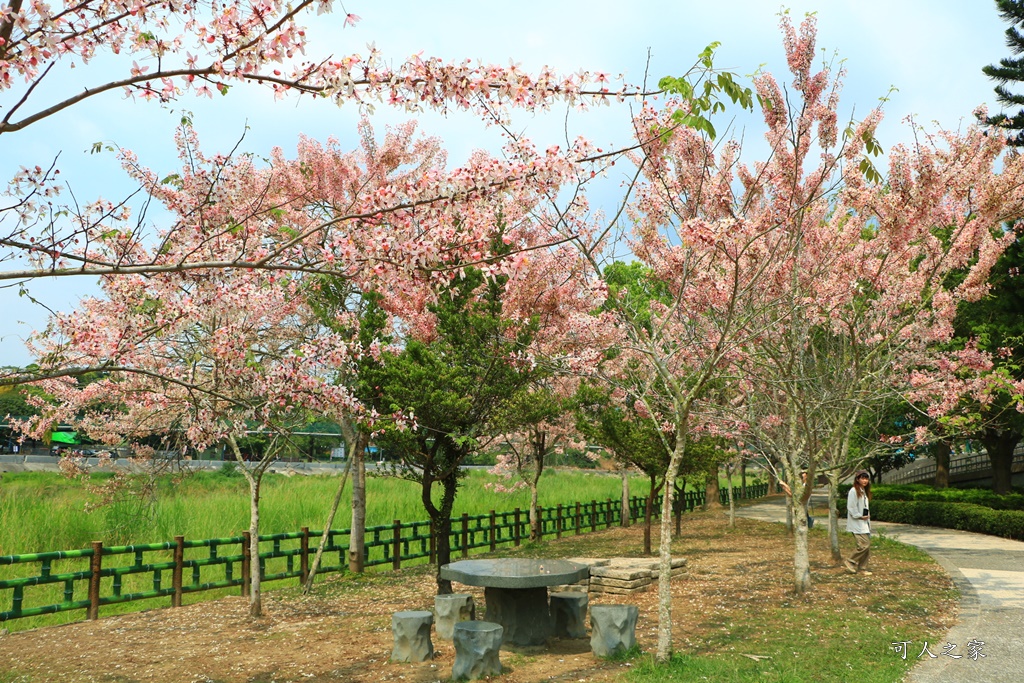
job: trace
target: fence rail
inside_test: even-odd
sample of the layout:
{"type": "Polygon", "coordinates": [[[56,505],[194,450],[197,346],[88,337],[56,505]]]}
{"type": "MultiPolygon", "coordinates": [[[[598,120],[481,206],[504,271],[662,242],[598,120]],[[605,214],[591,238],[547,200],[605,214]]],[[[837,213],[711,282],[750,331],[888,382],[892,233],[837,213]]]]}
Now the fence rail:
{"type": "MultiPolygon", "coordinates": [[[[0,573],[23,573],[21,577],[0,579],[0,622],[82,609],[87,619],[98,619],[101,606],[168,597],[173,608],[182,605],[183,594],[238,587],[243,595],[249,595],[251,570],[250,535],[247,531],[235,537],[197,540],[177,536],[173,541],[108,547],[97,541],[83,549],[0,556],[0,573]],[[26,588],[36,604],[26,606],[26,588]]],[[[437,561],[430,521],[404,522],[396,519],[390,524],[365,528],[364,567],[389,565],[396,570],[405,562],[427,559],[431,564],[437,561]]],[[[519,509],[475,515],[464,514],[451,520],[450,544],[452,555],[467,557],[472,550],[495,551],[500,544],[518,546],[529,534],[528,511],[519,509]]],[[[310,539],[318,539],[322,533],[304,527],[300,531],[259,536],[258,560],[262,582],[294,578],[306,581],[312,554],[310,539]]],[[[622,523],[621,501],[574,502],[539,509],[541,537],[580,535],[622,523]]],[[[325,573],[346,571],[349,529],[330,530],[319,572],[325,573]]],[[[704,504],[704,492],[689,492],[675,501],[677,511],[688,511],[704,504]]],[[[628,514],[631,521],[645,516],[646,498],[634,497],[629,500],[628,514]]],[[[747,486],[745,498],[758,498],[767,494],[767,484],[747,486]]],[[[662,498],[655,498],[652,515],[657,518],[662,498]]],[[[721,503],[728,502],[728,490],[721,490],[721,503]]],[[[745,497],[738,486],[733,491],[737,500],[745,497]]]]}
{"type": "MultiPolygon", "coordinates": [[[[899,470],[883,474],[883,482],[887,484],[904,484],[930,482],[936,477],[937,466],[933,458],[929,458],[916,464],[912,463],[899,470]]],[[[991,473],[992,467],[991,461],[986,451],[982,450],[963,454],[955,454],[951,456],[948,470],[950,477],[974,473],[991,473]]],[[[1024,443],[1015,448],[1011,469],[1014,472],[1024,471],[1024,443]]]]}

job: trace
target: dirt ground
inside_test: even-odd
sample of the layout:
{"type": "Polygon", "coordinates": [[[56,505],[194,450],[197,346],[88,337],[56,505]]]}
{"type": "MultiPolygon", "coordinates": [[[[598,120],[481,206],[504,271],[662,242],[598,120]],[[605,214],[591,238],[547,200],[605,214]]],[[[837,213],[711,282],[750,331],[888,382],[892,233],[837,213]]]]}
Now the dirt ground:
{"type": "MultiPolygon", "coordinates": [[[[264,683],[294,681],[364,683],[383,681],[431,682],[448,680],[455,655],[451,643],[434,637],[435,660],[418,664],[389,663],[391,648],[390,616],[394,611],[431,608],[436,586],[432,575],[424,566],[397,572],[326,578],[309,597],[290,587],[264,593],[264,617],[250,620],[246,598],[232,597],[185,606],[103,618],[99,620],[0,635],[0,683],[97,682],[124,683],[159,681],[170,683],[229,682],[264,683]]],[[[826,536],[812,536],[811,559],[815,590],[804,597],[792,594],[792,550],[777,526],[741,519],[736,530],[726,530],[722,513],[688,514],[681,536],[674,543],[675,553],[688,557],[688,572],[673,579],[674,649],[685,652],[712,652],[715,630],[761,605],[811,604],[830,605],[846,600],[860,577],[848,576],[830,560],[826,536]]],[[[496,683],[531,683],[539,681],[617,681],[631,664],[598,660],[590,653],[589,640],[566,640],[534,652],[502,652],[503,675],[490,679],[496,683]]],[[[643,534],[639,526],[547,542],[512,553],[521,556],[641,556],[643,534]]],[[[655,649],[657,634],[656,596],[653,585],[649,592],[625,596],[591,594],[591,604],[622,602],[639,605],[637,643],[648,653],[655,649]]],[[[874,589],[885,590],[889,574],[895,591],[912,570],[924,585],[951,584],[936,565],[898,566],[899,560],[876,560],[874,589]]],[[[929,627],[947,629],[955,620],[956,605],[952,600],[927,617],[929,627]]],[[[484,604],[482,590],[472,588],[479,611],[484,604]]]]}

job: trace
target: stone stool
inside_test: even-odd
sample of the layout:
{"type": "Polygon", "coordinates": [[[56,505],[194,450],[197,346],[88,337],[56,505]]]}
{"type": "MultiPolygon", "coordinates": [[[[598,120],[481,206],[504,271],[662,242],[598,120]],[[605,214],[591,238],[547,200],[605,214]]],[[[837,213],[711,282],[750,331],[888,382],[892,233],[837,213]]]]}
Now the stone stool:
{"type": "Polygon", "coordinates": [[[588,594],[581,592],[555,592],[550,595],[550,612],[554,626],[554,636],[561,638],[582,638],[586,636],[586,618],[588,603],[588,594]]]}
{"type": "Polygon", "coordinates": [[[394,647],[391,659],[397,662],[420,662],[433,658],[433,648],[430,636],[431,625],[433,620],[433,614],[428,611],[403,611],[392,614],[392,628],[394,639],[394,647]]]}
{"type": "Polygon", "coordinates": [[[501,625],[484,621],[463,621],[455,624],[453,638],[456,655],[452,671],[452,679],[457,680],[467,679],[474,680],[493,675],[499,675],[502,669],[499,659],[499,650],[502,643],[504,629],[501,625]]]}
{"type": "Polygon", "coordinates": [[[435,625],[437,637],[447,640],[452,640],[455,624],[461,622],[475,620],[475,607],[472,595],[464,593],[457,593],[453,594],[436,595],[434,599],[435,607],[435,625]]]}
{"type": "Polygon", "coordinates": [[[638,607],[634,605],[595,605],[590,608],[592,634],[591,639],[591,648],[594,654],[599,657],[609,657],[630,650],[636,645],[635,634],[635,628],[638,615],[638,607]]]}

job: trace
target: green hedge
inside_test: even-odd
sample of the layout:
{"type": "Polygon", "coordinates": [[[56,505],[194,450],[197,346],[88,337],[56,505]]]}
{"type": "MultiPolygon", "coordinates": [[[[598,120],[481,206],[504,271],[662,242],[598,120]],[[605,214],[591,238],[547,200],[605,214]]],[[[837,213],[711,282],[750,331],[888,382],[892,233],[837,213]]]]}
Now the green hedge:
{"type": "MultiPolygon", "coordinates": [[[[972,488],[963,489],[957,488],[935,489],[931,486],[920,484],[910,485],[880,485],[872,487],[872,501],[921,501],[951,503],[967,503],[982,506],[996,510],[1024,510],[1024,495],[1017,493],[999,495],[988,489],[972,488]]],[[[844,502],[850,485],[842,485],[839,489],[841,498],[844,502]]]]}
{"type": "MultiPolygon", "coordinates": [[[[870,506],[872,519],[878,521],[939,527],[980,533],[1024,541],[1024,510],[996,510],[985,506],[969,503],[944,502],[915,500],[907,501],[881,500],[873,496],[870,506]]],[[[840,520],[846,516],[846,499],[837,500],[840,520]]]]}

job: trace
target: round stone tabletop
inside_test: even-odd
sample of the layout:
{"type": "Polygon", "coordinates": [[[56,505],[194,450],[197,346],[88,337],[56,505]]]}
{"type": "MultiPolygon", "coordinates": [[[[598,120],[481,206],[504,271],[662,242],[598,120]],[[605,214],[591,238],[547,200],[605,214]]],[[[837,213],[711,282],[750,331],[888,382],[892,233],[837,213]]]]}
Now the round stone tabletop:
{"type": "Polygon", "coordinates": [[[532,588],[575,583],[589,576],[589,568],[585,565],[563,560],[516,559],[495,559],[463,560],[444,565],[440,569],[439,573],[441,578],[473,586],[516,589],[521,588],[532,588]]]}

